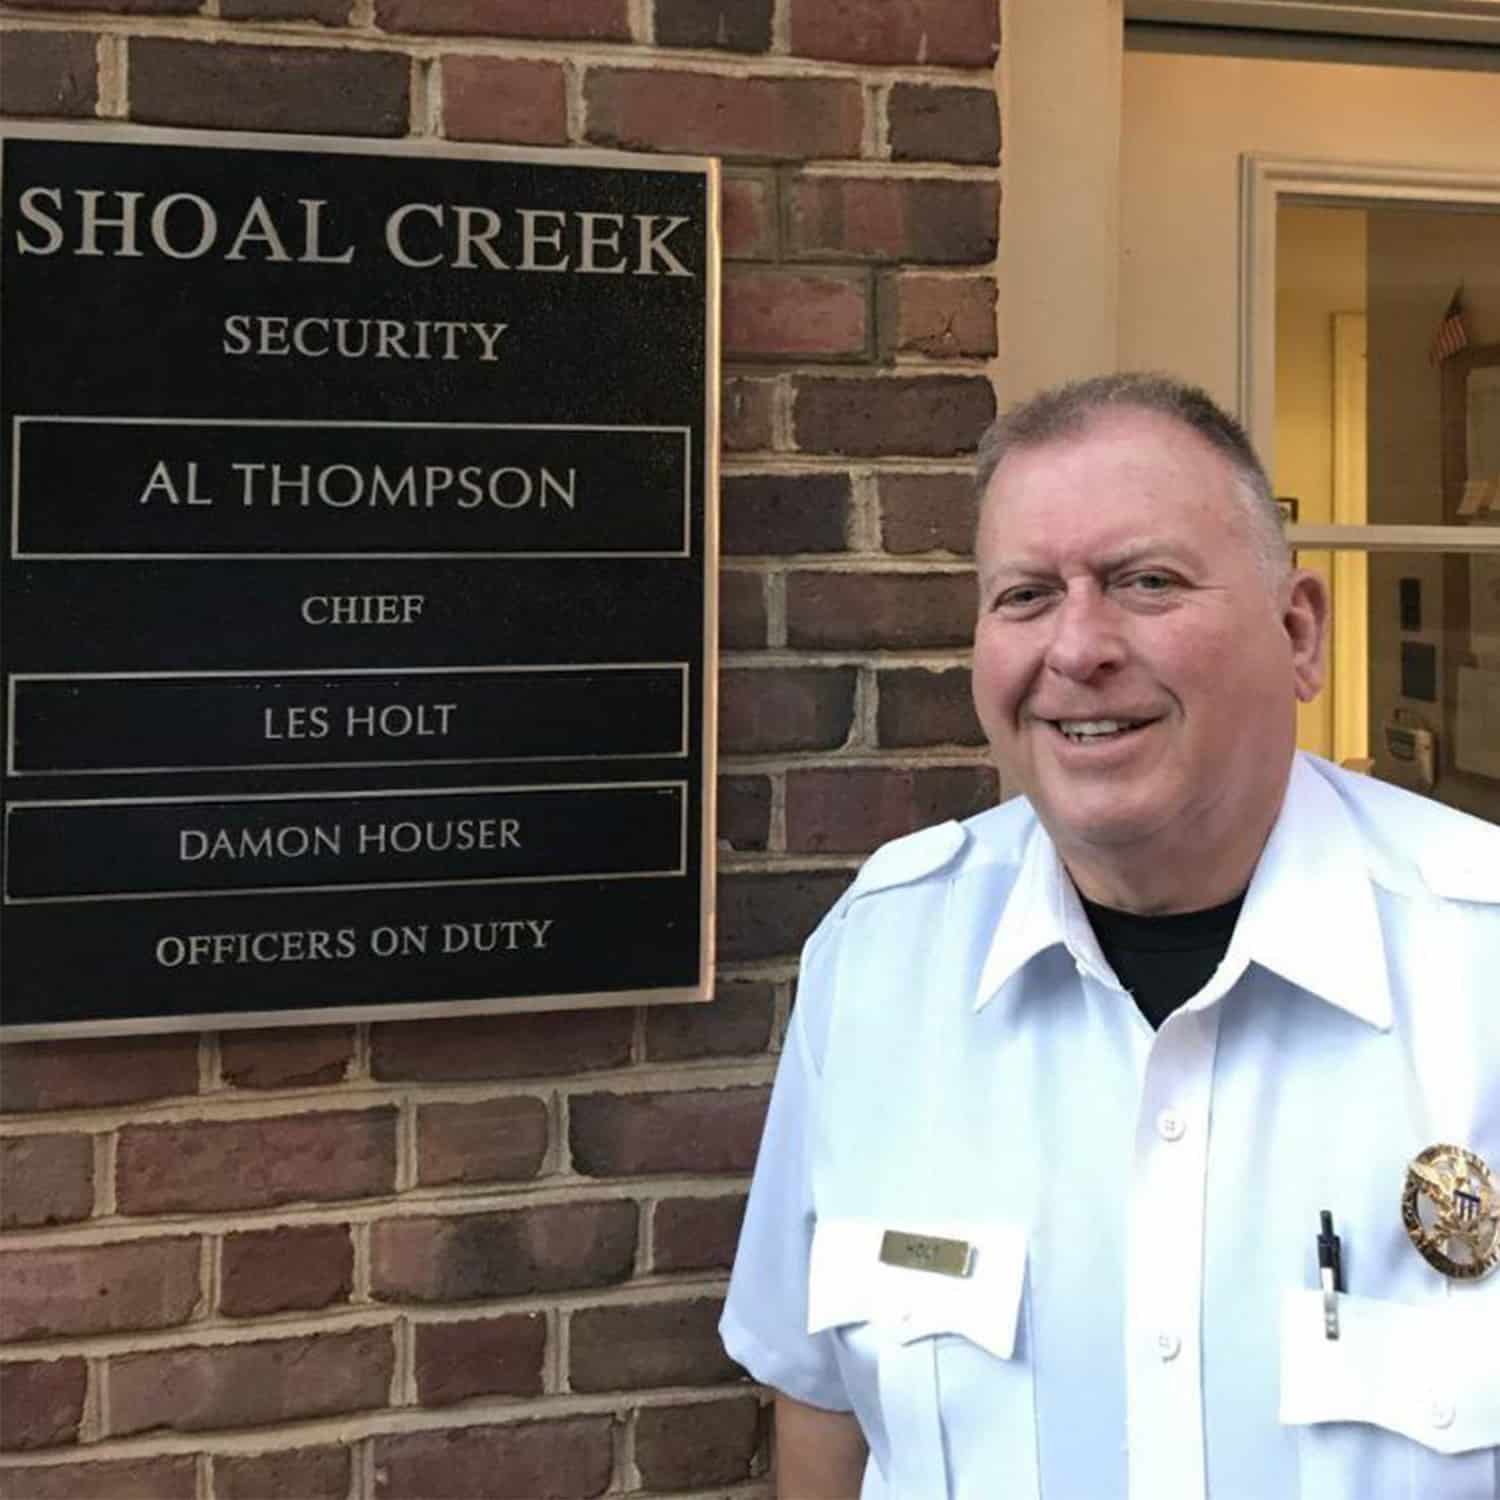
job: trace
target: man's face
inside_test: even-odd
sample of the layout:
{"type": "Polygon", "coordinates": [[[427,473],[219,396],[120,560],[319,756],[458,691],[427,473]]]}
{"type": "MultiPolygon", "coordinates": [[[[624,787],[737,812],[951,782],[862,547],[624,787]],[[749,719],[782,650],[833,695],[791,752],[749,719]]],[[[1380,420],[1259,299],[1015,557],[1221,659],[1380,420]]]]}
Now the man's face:
{"type": "Polygon", "coordinates": [[[1280,804],[1295,739],[1295,699],[1311,699],[1319,687],[1325,601],[1319,580],[1301,573],[1278,586],[1259,562],[1229,464],[1190,428],[1153,412],[1123,410],[1095,417],[1080,434],[1010,454],[988,488],[976,543],[980,596],[974,663],[975,703],[1006,786],[1027,794],[1081,889],[1096,900],[1141,909],[1190,909],[1230,898],[1246,882],[1280,804]]]}

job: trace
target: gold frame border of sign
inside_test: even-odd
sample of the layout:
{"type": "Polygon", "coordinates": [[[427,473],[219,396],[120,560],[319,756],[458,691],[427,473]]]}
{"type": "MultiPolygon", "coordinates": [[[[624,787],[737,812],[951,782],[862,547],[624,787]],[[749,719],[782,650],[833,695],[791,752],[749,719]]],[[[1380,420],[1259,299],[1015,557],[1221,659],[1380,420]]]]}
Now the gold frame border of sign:
{"type": "Polygon", "coordinates": [[[713,1001],[716,968],[717,800],[719,665],[719,506],[722,210],[719,160],[690,154],[500,145],[421,138],[381,139],[299,133],[246,132],[88,122],[31,121],[0,119],[0,143],[7,139],[379,158],[417,163],[425,159],[606,169],[624,172],[685,174],[703,180],[705,199],[705,249],[702,332],[702,452],[692,458],[703,492],[702,536],[701,709],[699,881],[696,897],[700,928],[695,980],[643,990],[584,990],[443,1000],[383,999],[377,993],[356,1002],[325,1005],[311,1001],[273,1010],[213,1010],[8,1024],[0,1015],[0,1039],[6,1043],[255,1028],[367,1023],[713,1001]]]}

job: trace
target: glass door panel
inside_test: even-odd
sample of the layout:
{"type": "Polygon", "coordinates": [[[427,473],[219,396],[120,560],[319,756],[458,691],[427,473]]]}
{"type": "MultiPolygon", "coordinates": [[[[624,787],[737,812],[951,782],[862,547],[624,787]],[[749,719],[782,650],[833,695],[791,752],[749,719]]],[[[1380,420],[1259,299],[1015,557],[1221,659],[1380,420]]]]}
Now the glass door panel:
{"type": "Polygon", "coordinates": [[[1299,561],[1329,579],[1334,612],[1328,689],[1298,720],[1302,746],[1500,824],[1500,212],[1411,202],[1283,200],[1276,214],[1276,488],[1296,529],[1299,561]]]}

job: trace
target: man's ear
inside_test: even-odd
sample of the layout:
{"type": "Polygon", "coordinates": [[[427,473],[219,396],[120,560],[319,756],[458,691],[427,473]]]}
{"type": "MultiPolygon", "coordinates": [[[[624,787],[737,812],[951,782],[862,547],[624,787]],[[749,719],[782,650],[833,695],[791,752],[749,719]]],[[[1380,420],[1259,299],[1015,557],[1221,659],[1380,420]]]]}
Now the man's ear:
{"type": "Polygon", "coordinates": [[[1329,616],[1329,598],[1326,584],[1320,575],[1306,570],[1294,572],[1288,587],[1282,619],[1291,646],[1296,695],[1300,702],[1310,702],[1323,687],[1329,616]]]}

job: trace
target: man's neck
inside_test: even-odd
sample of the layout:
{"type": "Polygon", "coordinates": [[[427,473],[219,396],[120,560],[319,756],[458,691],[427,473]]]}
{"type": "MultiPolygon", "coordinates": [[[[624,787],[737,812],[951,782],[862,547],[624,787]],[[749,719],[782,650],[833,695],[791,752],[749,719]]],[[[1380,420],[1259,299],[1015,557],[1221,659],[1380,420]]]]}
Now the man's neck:
{"type": "Polygon", "coordinates": [[[1216,845],[1189,840],[1186,847],[1160,839],[1129,846],[1059,846],[1059,856],[1078,890],[1090,901],[1114,910],[1150,916],[1209,909],[1232,900],[1247,889],[1274,822],[1274,817],[1264,826],[1247,830],[1239,837],[1216,845]]]}

